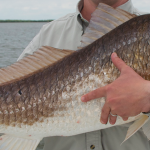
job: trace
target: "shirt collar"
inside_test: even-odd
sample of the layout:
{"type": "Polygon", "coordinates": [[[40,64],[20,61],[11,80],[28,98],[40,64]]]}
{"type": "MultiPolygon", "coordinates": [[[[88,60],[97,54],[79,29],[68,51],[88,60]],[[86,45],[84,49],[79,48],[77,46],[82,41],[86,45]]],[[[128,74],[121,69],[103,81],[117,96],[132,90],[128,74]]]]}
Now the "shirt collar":
{"type": "MultiPolygon", "coordinates": [[[[83,7],[84,1],[85,0],[80,0],[77,5],[76,10],[77,18],[78,22],[82,25],[84,22],[85,26],[88,26],[89,22],[85,19],[82,17],[81,11],[83,7]]],[[[128,0],[127,2],[120,6],[118,8],[122,9],[128,12],[133,14],[134,7],[132,1],[133,0],[128,0]]]]}
{"type": "Polygon", "coordinates": [[[89,22],[84,18],[83,17],[81,13],[82,7],[83,9],[84,1],[85,0],[80,0],[77,5],[76,9],[77,19],[81,26],[83,27],[83,26],[87,27],[89,24],[89,22]]]}
{"type": "Polygon", "coordinates": [[[120,6],[118,8],[122,9],[132,14],[133,14],[134,7],[132,2],[133,1],[129,0],[127,2],[120,6]]]}

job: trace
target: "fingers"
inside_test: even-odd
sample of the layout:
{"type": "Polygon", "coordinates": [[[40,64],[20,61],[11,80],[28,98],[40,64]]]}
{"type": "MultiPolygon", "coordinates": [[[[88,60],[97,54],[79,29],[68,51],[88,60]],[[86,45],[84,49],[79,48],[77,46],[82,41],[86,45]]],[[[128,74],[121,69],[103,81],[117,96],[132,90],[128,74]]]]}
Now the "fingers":
{"type": "Polygon", "coordinates": [[[107,104],[106,102],[103,107],[100,120],[102,124],[107,124],[109,115],[110,113],[110,109],[108,105],[107,104]]]}
{"type": "Polygon", "coordinates": [[[118,57],[116,53],[112,53],[111,58],[113,63],[120,71],[125,67],[127,66],[123,60],[118,57]]]}
{"type": "MultiPolygon", "coordinates": [[[[118,116],[112,116],[110,113],[109,118],[109,120],[110,124],[114,125],[116,123],[117,117],[118,116]]],[[[128,117],[123,117],[122,119],[125,121],[129,120],[128,119],[128,117]]],[[[114,115],[116,114],[114,113],[110,112],[114,115]]]]}
{"type": "Polygon", "coordinates": [[[86,102],[97,98],[104,97],[105,97],[106,92],[105,87],[102,87],[97,89],[93,91],[92,91],[81,97],[81,101],[84,102],[86,102]]]}
{"type": "Polygon", "coordinates": [[[123,117],[122,119],[125,121],[129,120],[128,119],[128,117],[123,117]]]}
{"type": "MultiPolygon", "coordinates": [[[[109,120],[110,124],[114,125],[116,123],[117,117],[118,116],[112,116],[110,113],[109,118],[109,120]]],[[[115,113],[111,112],[113,115],[117,115],[115,113]]]]}

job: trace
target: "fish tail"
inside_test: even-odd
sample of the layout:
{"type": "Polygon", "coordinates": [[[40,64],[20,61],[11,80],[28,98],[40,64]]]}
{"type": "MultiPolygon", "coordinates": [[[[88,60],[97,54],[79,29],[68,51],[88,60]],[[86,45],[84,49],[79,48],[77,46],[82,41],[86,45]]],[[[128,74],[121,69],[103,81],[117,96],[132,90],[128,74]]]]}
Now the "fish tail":
{"type": "Polygon", "coordinates": [[[39,138],[32,138],[34,139],[30,138],[17,137],[10,135],[4,135],[0,137],[0,150],[17,150],[15,149],[20,150],[35,150],[37,146],[41,140],[41,138],[37,139],[39,138]]]}

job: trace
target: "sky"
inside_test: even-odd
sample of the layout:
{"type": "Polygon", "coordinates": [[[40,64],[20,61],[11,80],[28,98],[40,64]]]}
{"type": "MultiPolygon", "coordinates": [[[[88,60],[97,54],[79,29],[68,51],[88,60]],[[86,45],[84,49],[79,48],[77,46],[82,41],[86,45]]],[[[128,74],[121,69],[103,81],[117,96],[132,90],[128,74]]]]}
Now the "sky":
{"type": "MultiPolygon", "coordinates": [[[[12,19],[31,20],[38,20],[53,19],[57,19],[64,15],[68,13],[71,13],[76,11],[76,5],[78,1],[79,0],[0,0],[0,20],[8,19],[12,19]]],[[[135,7],[141,10],[146,12],[150,12],[150,0],[132,0],[134,4],[135,7]]]]}

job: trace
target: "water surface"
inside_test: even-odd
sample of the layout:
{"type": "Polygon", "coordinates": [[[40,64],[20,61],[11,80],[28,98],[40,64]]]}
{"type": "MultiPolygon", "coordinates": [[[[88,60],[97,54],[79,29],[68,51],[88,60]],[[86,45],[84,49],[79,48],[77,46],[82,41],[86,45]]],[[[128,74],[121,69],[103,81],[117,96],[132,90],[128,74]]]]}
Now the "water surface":
{"type": "Polygon", "coordinates": [[[16,62],[17,59],[22,52],[34,37],[39,31],[42,26],[47,23],[41,22],[39,23],[0,23],[0,68],[6,66],[7,66],[15,62],[16,62]]]}

